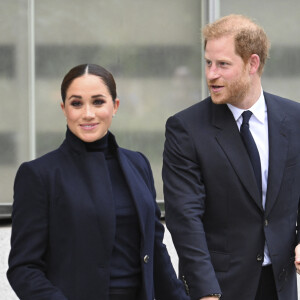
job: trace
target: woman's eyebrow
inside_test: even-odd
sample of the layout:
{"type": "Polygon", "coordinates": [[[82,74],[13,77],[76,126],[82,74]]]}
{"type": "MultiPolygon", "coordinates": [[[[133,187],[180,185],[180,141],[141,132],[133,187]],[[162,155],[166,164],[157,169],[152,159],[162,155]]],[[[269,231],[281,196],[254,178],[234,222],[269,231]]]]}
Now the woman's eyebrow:
{"type": "Polygon", "coordinates": [[[81,99],[83,98],[79,95],[71,95],[68,99],[74,98],[81,99]]]}
{"type": "Polygon", "coordinates": [[[96,94],[98,95],[93,95],[92,98],[100,98],[98,97],[103,98],[107,97],[106,96],[101,94],[96,94]]]}

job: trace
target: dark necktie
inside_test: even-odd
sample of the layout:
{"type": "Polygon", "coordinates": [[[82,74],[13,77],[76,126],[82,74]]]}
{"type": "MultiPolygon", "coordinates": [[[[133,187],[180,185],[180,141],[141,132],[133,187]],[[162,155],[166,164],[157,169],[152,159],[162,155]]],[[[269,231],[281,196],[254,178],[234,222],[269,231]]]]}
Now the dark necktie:
{"type": "Polygon", "coordinates": [[[250,158],[255,175],[259,190],[261,196],[262,189],[261,170],[261,166],[259,153],[256,145],[252,135],[249,128],[249,120],[252,116],[252,112],[250,111],[245,111],[242,113],[243,121],[240,130],[241,136],[248,153],[250,158]]]}

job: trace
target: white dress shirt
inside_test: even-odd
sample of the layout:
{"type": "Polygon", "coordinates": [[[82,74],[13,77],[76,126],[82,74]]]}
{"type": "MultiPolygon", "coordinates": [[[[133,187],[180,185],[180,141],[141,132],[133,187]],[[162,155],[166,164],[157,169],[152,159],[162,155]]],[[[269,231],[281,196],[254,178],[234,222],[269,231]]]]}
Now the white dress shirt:
{"type": "MultiPolygon", "coordinates": [[[[263,94],[263,90],[261,90],[261,94],[259,98],[252,107],[249,108],[253,115],[251,117],[249,121],[250,131],[252,135],[258,149],[261,164],[262,186],[262,205],[265,210],[267,187],[268,174],[269,158],[269,150],[268,127],[268,123],[267,108],[263,94]]],[[[227,104],[233,115],[236,121],[239,131],[243,120],[242,114],[245,110],[236,107],[230,104],[227,104]]],[[[267,265],[271,263],[268,250],[265,243],[264,260],[263,265],[267,265]]]]}

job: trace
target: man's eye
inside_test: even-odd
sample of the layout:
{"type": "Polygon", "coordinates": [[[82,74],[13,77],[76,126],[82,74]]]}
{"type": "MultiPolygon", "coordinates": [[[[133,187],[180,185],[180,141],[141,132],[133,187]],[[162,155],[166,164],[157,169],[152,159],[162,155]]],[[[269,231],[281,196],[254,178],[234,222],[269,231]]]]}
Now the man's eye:
{"type": "Polygon", "coordinates": [[[229,64],[225,62],[220,62],[220,64],[219,62],[220,66],[227,66],[229,64]]]}
{"type": "Polygon", "coordinates": [[[211,61],[206,61],[206,65],[208,66],[211,66],[212,62],[211,64],[211,61]]]}

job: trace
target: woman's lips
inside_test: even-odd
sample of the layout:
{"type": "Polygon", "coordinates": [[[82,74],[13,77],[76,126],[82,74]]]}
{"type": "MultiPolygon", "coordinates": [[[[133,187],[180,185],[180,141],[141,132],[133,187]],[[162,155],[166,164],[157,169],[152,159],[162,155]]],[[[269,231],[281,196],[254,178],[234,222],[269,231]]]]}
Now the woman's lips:
{"type": "Polygon", "coordinates": [[[98,123],[93,123],[91,124],[80,124],[80,127],[85,130],[92,130],[97,127],[98,123]]]}

